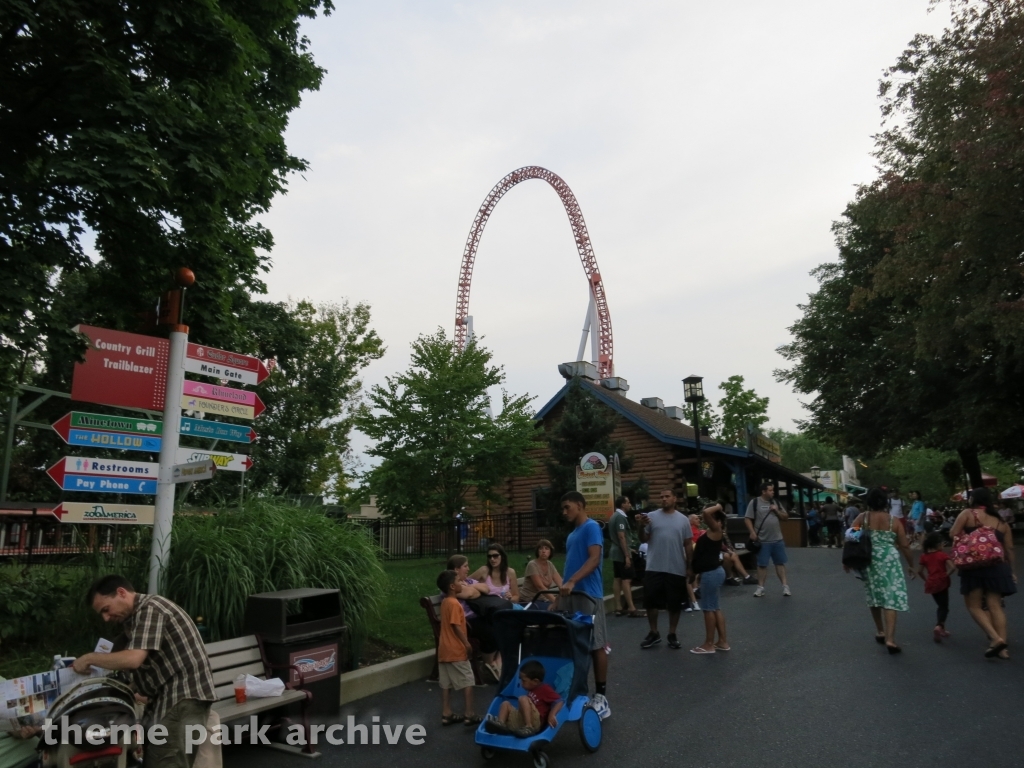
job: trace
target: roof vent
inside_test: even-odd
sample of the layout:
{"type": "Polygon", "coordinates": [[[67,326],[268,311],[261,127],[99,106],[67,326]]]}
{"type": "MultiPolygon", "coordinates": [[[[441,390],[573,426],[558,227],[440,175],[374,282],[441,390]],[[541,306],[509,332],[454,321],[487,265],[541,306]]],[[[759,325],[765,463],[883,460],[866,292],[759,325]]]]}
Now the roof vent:
{"type": "Polygon", "coordinates": [[[672,419],[679,421],[683,420],[685,414],[683,408],[676,406],[669,406],[664,409],[665,415],[672,419]]]}
{"type": "Polygon", "coordinates": [[[578,361],[559,364],[558,369],[559,373],[566,379],[571,379],[577,376],[592,381],[598,381],[598,375],[597,368],[593,363],[582,361],[578,361]]]}
{"type": "Polygon", "coordinates": [[[663,400],[661,398],[654,397],[650,398],[645,398],[641,399],[641,404],[642,406],[657,410],[663,410],[664,408],[663,400]]]}
{"type": "Polygon", "coordinates": [[[626,380],[620,377],[611,377],[600,380],[601,385],[610,390],[617,391],[623,393],[627,392],[629,390],[629,386],[626,380]]]}

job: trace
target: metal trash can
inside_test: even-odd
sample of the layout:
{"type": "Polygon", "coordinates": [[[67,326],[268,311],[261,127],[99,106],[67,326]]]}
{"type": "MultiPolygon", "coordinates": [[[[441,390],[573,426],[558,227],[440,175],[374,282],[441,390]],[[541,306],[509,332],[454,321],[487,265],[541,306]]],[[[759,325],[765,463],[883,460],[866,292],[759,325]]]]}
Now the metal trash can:
{"type": "MultiPolygon", "coordinates": [[[[339,590],[303,588],[250,595],[247,600],[245,615],[245,632],[260,635],[268,661],[273,664],[296,665],[303,673],[303,686],[314,695],[309,712],[318,715],[336,715],[340,707],[340,673],[346,629],[343,622],[339,590]]],[[[296,685],[299,681],[295,671],[279,670],[281,678],[296,685]]]]}

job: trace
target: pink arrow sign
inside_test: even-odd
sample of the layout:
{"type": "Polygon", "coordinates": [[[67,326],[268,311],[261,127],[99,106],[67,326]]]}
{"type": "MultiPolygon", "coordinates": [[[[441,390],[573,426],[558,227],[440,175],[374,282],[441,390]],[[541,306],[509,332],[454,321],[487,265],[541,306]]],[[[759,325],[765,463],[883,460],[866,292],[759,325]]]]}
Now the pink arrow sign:
{"type": "Polygon", "coordinates": [[[195,381],[185,380],[183,388],[183,395],[249,406],[254,408],[254,415],[258,415],[266,409],[257,393],[195,381]]]}

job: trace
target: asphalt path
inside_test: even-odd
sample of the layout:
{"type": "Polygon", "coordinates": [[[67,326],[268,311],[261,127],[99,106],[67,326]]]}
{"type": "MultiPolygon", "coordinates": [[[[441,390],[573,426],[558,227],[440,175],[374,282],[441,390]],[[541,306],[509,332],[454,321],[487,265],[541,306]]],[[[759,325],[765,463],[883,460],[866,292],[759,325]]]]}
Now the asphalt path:
{"type": "MultiPolygon", "coordinates": [[[[904,653],[893,656],[873,640],[874,630],[860,582],[840,569],[838,549],[803,549],[790,552],[791,597],[783,598],[779,582],[770,575],[765,598],[753,599],[753,587],[722,588],[731,652],[704,657],[687,651],[704,640],[702,618],[684,613],[679,626],[683,650],[638,648],[647,630],[647,620],[609,617],[610,661],[608,696],[613,715],[605,721],[602,747],[593,756],[583,750],[575,724],[566,724],[547,750],[553,766],[605,765],[617,767],[679,765],[695,768],[817,766],[889,766],[984,765],[997,767],[1024,765],[1024,749],[1019,735],[1024,724],[1024,594],[1007,598],[1012,661],[983,659],[986,640],[966,612],[954,575],[948,628],[953,636],[940,645],[933,643],[934,604],[919,580],[910,582],[910,611],[899,615],[897,638],[904,653]]],[[[344,706],[338,718],[319,721],[346,723],[350,714],[358,723],[423,724],[427,731],[424,745],[319,745],[321,767],[484,766],[470,727],[440,725],[440,693],[436,685],[418,681],[344,706]]],[[[302,760],[265,747],[225,747],[225,768],[302,765],[302,760]]],[[[532,765],[526,754],[503,753],[485,763],[496,768],[532,765]]],[[[484,711],[496,688],[476,688],[477,712],[484,711]]]]}

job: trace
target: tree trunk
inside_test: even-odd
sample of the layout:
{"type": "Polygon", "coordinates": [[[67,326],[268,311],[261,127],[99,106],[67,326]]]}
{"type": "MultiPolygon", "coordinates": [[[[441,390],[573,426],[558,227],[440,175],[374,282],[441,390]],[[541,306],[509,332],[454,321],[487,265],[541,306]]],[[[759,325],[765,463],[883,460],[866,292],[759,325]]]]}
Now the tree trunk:
{"type": "Polygon", "coordinates": [[[984,487],[978,452],[976,445],[966,448],[958,448],[957,451],[962,465],[970,480],[971,489],[984,487]]]}

